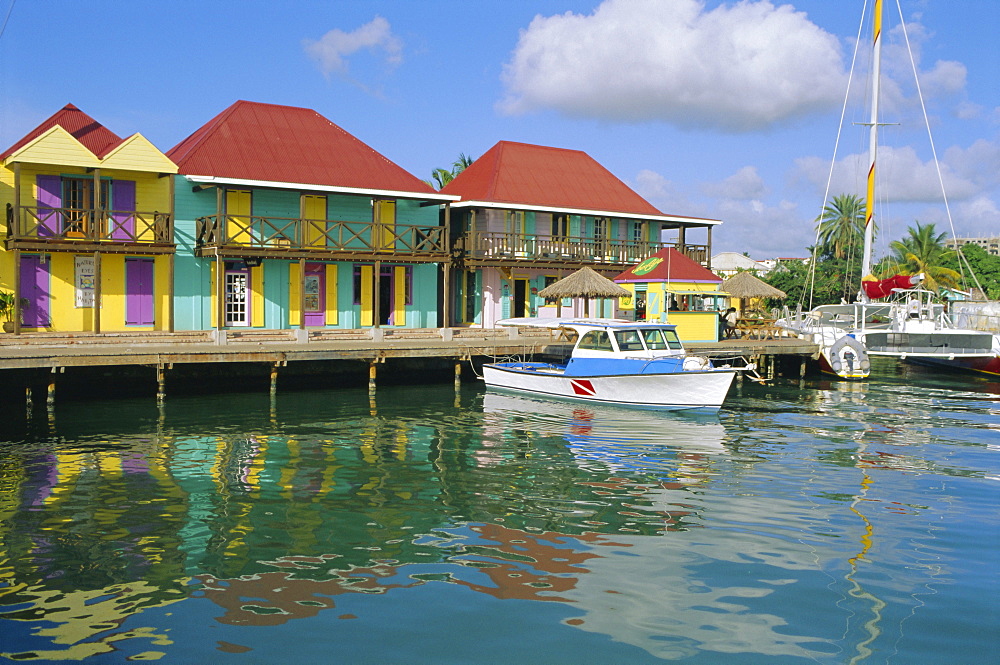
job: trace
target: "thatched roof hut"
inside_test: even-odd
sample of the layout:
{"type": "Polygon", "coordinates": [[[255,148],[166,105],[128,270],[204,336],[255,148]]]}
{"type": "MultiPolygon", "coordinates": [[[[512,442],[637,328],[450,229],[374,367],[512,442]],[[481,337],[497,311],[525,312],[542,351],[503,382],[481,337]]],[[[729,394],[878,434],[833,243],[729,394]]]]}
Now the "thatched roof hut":
{"type": "Polygon", "coordinates": [[[721,283],[721,290],[741,299],[758,297],[765,298],[786,298],[786,293],[764,282],[748,272],[741,272],[721,283]]]}
{"type": "Polygon", "coordinates": [[[568,276],[550,285],[539,291],[539,295],[544,298],[557,299],[582,297],[586,299],[584,303],[585,315],[589,317],[589,298],[615,298],[632,296],[630,292],[617,284],[588,267],[584,267],[568,276]]]}
{"type": "Polygon", "coordinates": [[[721,289],[732,296],[740,299],[740,313],[746,312],[749,299],[754,298],[786,298],[786,293],[768,284],[748,272],[740,272],[722,283],[721,289]]]}

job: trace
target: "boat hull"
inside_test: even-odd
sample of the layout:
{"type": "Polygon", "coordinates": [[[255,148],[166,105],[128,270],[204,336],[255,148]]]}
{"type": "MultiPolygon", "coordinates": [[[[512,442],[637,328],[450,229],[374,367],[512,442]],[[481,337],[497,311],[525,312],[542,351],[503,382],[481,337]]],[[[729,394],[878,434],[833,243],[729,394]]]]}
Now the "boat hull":
{"type": "Polygon", "coordinates": [[[690,371],[661,374],[645,374],[577,376],[517,369],[497,364],[488,364],[483,367],[483,377],[487,387],[491,388],[575,401],[654,410],[718,410],[724,402],[735,377],[736,370],[723,369],[704,371],[690,371]]]}
{"type": "Polygon", "coordinates": [[[922,357],[906,357],[904,362],[953,370],[962,370],[995,375],[1000,375],[1000,357],[966,357],[944,358],[922,357]]]}

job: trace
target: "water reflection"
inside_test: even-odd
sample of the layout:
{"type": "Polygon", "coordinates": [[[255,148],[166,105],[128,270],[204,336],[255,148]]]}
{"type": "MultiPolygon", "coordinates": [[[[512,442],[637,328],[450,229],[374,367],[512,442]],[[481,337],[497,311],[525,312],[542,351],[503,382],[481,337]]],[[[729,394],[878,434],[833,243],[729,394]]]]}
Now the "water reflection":
{"type": "MultiPolygon", "coordinates": [[[[801,391],[779,386],[745,388],[726,412],[704,416],[651,413],[471,391],[458,395],[447,389],[381,391],[375,398],[346,392],[176,400],[160,410],[120,403],[61,409],[57,433],[27,433],[16,443],[0,443],[0,614],[4,656],[24,660],[62,660],[105,657],[183,661],[250,652],[260,662],[275,662],[274,645],[314,639],[329,660],[351,660],[345,645],[359,645],[374,628],[387,638],[372,647],[375,660],[398,661],[390,636],[430,631],[476,662],[495,662],[476,652],[477,641],[511,633],[504,660],[536,660],[554,634],[579,663],[687,658],[709,663],[738,654],[840,663],[904,641],[903,621],[921,625],[924,613],[959,612],[976,598],[941,594],[949,579],[967,577],[987,555],[956,556],[953,545],[942,545],[942,530],[969,552],[984,524],[996,526],[980,484],[998,471],[985,436],[996,431],[972,426],[985,413],[965,391],[835,383],[801,391]],[[206,622],[221,632],[202,637],[206,622]]],[[[414,661],[441,655],[429,648],[414,661]]]]}

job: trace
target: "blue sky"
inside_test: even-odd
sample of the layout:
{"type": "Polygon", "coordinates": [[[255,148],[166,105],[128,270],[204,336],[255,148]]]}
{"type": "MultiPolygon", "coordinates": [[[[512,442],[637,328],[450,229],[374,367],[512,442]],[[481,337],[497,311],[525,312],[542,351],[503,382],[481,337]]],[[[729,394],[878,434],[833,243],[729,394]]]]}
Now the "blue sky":
{"type": "MultiPolygon", "coordinates": [[[[165,152],[238,98],[313,108],[423,180],[437,167],[449,167],[461,152],[476,158],[501,139],[584,150],[666,213],[723,219],[713,235],[714,250],[747,252],[755,258],[805,256],[823,200],[864,0],[794,0],[790,3],[671,0],[396,1],[336,0],[281,3],[244,0],[137,2],[0,0],[0,22],[10,14],[0,40],[0,144],[4,149],[66,103],[73,103],[123,137],[139,131],[165,152]]],[[[901,0],[957,236],[1000,235],[1000,4],[994,0],[901,0]]],[[[878,253],[917,219],[950,232],[894,1],[885,0],[884,95],[885,148],[881,148],[878,253]]],[[[840,145],[831,193],[863,193],[867,140],[863,102],[867,72],[856,76],[840,145]]],[[[859,62],[868,63],[870,28],[865,24],[859,62]]]]}

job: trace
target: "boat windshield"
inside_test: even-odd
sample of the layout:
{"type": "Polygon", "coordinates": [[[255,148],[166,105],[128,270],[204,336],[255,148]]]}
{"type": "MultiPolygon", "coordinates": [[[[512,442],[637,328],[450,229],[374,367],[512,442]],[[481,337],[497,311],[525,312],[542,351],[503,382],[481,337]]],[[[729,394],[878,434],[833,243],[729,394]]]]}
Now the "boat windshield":
{"type": "Polygon", "coordinates": [[[640,351],[644,350],[642,340],[637,330],[619,330],[614,332],[615,337],[620,351],[640,351]]]}
{"type": "Polygon", "coordinates": [[[649,350],[662,350],[669,349],[678,350],[682,349],[682,345],[675,331],[666,329],[655,328],[644,330],[643,335],[645,339],[646,345],[649,350]]]}
{"type": "Polygon", "coordinates": [[[674,330],[656,328],[636,330],[619,330],[614,332],[615,337],[620,351],[624,352],[631,351],[641,351],[645,349],[651,351],[668,350],[682,350],[682,345],[674,330]]]}

